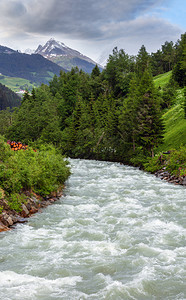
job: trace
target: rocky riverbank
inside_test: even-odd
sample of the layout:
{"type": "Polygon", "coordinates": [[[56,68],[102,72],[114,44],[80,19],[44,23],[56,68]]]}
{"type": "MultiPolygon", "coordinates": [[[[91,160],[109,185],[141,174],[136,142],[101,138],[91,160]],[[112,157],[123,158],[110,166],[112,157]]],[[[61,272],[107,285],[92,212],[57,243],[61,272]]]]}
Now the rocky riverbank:
{"type": "Polygon", "coordinates": [[[169,183],[173,183],[173,184],[186,186],[186,176],[182,176],[178,177],[174,175],[171,175],[166,169],[166,167],[165,167],[160,170],[159,170],[154,173],[156,177],[160,178],[160,179],[168,181],[169,183]]]}
{"type": "Polygon", "coordinates": [[[15,210],[11,210],[9,207],[7,200],[3,199],[0,199],[0,206],[2,210],[2,212],[0,215],[0,232],[9,230],[17,223],[22,223],[26,222],[29,217],[35,213],[39,211],[41,211],[41,209],[50,205],[59,199],[62,195],[62,190],[60,190],[57,192],[52,193],[49,197],[43,198],[40,196],[33,193],[27,192],[25,194],[27,198],[24,204],[22,204],[21,211],[22,212],[16,212],[15,210]]]}
{"type": "MultiPolygon", "coordinates": [[[[22,223],[26,222],[29,217],[35,213],[39,211],[41,211],[41,209],[50,205],[59,199],[62,195],[62,189],[61,189],[56,192],[52,193],[49,197],[43,198],[40,196],[33,193],[27,192],[25,193],[26,197],[26,199],[24,204],[22,204],[22,209],[19,213],[14,210],[10,210],[7,200],[3,199],[0,199],[0,208],[2,209],[2,213],[0,215],[0,232],[9,230],[17,223],[22,223]]],[[[167,181],[170,183],[178,185],[186,186],[186,176],[182,176],[178,177],[170,174],[166,169],[164,166],[162,169],[155,172],[154,175],[159,178],[167,181]]]]}

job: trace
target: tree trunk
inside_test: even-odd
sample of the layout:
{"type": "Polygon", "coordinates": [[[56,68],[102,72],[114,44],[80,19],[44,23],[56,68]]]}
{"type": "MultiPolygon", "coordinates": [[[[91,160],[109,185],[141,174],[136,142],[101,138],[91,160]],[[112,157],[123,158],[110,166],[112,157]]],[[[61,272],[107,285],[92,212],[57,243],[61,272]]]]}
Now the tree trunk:
{"type": "Polygon", "coordinates": [[[154,151],[153,146],[151,150],[152,158],[154,158],[154,151]]]}

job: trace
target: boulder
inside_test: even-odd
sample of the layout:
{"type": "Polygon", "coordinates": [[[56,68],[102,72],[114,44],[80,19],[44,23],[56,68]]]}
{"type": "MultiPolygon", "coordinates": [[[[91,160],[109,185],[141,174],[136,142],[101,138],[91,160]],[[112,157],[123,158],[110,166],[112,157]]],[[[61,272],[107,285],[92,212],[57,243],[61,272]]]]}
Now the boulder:
{"type": "Polygon", "coordinates": [[[6,231],[10,229],[6,226],[0,221],[0,232],[6,231]]]}
{"type": "Polygon", "coordinates": [[[184,177],[181,184],[185,186],[186,184],[186,177],[184,177]]]}
{"type": "Polygon", "coordinates": [[[23,203],[22,206],[22,210],[21,214],[23,217],[27,217],[29,214],[29,212],[27,208],[23,203]]]}
{"type": "Polygon", "coordinates": [[[3,212],[0,217],[1,217],[1,223],[4,223],[2,224],[8,227],[12,225],[14,224],[12,223],[14,223],[12,219],[12,215],[10,215],[6,212],[3,212]]]}

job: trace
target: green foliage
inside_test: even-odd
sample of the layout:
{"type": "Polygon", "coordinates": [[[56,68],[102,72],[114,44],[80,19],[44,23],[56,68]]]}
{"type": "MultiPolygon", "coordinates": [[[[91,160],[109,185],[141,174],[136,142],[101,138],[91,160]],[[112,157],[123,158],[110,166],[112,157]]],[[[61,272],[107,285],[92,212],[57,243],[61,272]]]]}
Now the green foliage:
{"type": "Polygon", "coordinates": [[[163,121],[165,125],[165,129],[164,138],[163,144],[158,146],[157,153],[163,151],[167,151],[173,148],[178,150],[181,145],[186,145],[186,133],[185,135],[186,129],[186,120],[184,117],[184,98],[183,89],[181,90],[177,90],[176,104],[163,114],[163,121]]]}
{"type": "Polygon", "coordinates": [[[150,70],[150,57],[146,50],[145,46],[143,45],[142,45],[138,53],[136,60],[136,72],[139,77],[142,76],[145,71],[150,70]]]}
{"type": "Polygon", "coordinates": [[[7,107],[12,108],[20,105],[21,103],[21,98],[15,93],[5,86],[0,83],[0,111],[6,109],[7,107]]]}
{"type": "Polygon", "coordinates": [[[17,193],[11,193],[11,194],[8,198],[8,204],[10,209],[13,210],[18,211],[16,212],[21,212],[22,210],[22,203],[23,199],[22,195],[21,195],[17,193]]]}
{"type": "Polygon", "coordinates": [[[173,67],[175,63],[176,48],[172,41],[170,42],[166,41],[161,47],[161,51],[159,48],[156,53],[152,53],[150,59],[151,63],[151,67],[153,76],[157,76],[156,75],[165,73],[171,70],[172,70],[173,67]]]}
{"type": "Polygon", "coordinates": [[[94,78],[98,76],[100,76],[101,73],[99,67],[98,69],[97,63],[96,65],[92,71],[91,73],[91,77],[94,78]]]}
{"type": "Polygon", "coordinates": [[[1,136],[0,145],[0,186],[5,192],[9,199],[9,203],[12,208],[18,210],[19,206],[22,201],[21,198],[20,193],[25,190],[30,190],[43,196],[49,195],[52,192],[57,190],[65,181],[68,177],[70,173],[68,163],[58,151],[52,146],[41,146],[39,150],[35,153],[31,148],[25,151],[21,150],[16,152],[11,151],[8,145],[3,141],[1,136]]]}
{"type": "Polygon", "coordinates": [[[0,188],[0,199],[3,199],[4,195],[4,192],[2,188],[0,188]]]}
{"type": "Polygon", "coordinates": [[[43,143],[52,144],[61,150],[63,154],[73,157],[110,160],[142,165],[148,156],[152,156],[159,151],[179,147],[181,143],[185,144],[184,132],[185,128],[183,92],[179,89],[172,76],[172,70],[165,74],[160,73],[173,68],[182,55],[180,43],[174,46],[172,42],[166,42],[157,53],[149,55],[146,50],[145,45],[141,47],[136,58],[128,55],[124,50],[115,48],[109,58],[106,66],[102,73],[96,65],[90,75],[77,68],[73,68],[67,73],[61,71],[59,77],[55,74],[48,86],[44,85],[24,94],[21,107],[13,113],[9,129],[1,129],[8,139],[20,140],[29,144],[35,143],[39,145],[43,143]],[[154,74],[160,74],[154,80],[151,74],[151,68],[154,74]]]}
{"type": "Polygon", "coordinates": [[[51,94],[48,86],[43,85],[37,89],[32,91],[32,95],[25,93],[20,109],[14,113],[12,125],[10,127],[7,134],[8,138],[14,140],[20,140],[23,142],[27,143],[30,141],[34,141],[41,138],[43,142],[47,142],[55,144],[59,143],[61,136],[59,132],[59,128],[60,120],[57,114],[57,108],[58,104],[56,99],[53,98],[51,94]]]}
{"type": "Polygon", "coordinates": [[[155,157],[154,158],[149,160],[147,164],[146,162],[144,165],[146,171],[154,173],[155,172],[160,169],[165,168],[171,175],[182,176],[186,176],[186,147],[181,146],[180,149],[176,150],[171,150],[169,154],[160,154],[155,157]]]}
{"type": "Polygon", "coordinates": [[[176,57],[176,63],[173,70],[173,79],[178,82],[178,83],[180,87],[184,87],[186,84],[186,47],[186,34],[185,32],[182,36],[181,34],[181,40],[177,42],[176,48],[177,46],[176,57]]]}
{"type": "Polygon", "coordinates": [[[115,97],[121,96],[125,96],[128,92],[131,75],[131,72],[135,71],[134,70],[134,58],[125,53],[126,52],[122,49],[118,51],[117,47],[116,46],[113,50],[113,54],[109,56],[108,63],[107,63],[104,75],[109,84],[109,85],[113,92],[115,97]]]}
{"type": "Polygon", "coordinates": [[[12,122],[12,114],[13,114],[8,107],[6,110],[4,110],[0,111],[0,134],[2,135],[6,135],[8,128],[11,126],[12,122]]]}
{"type": "Polygon", "coordinates": [[[163,87],[162,96],[162,100],[161,107],[164,108],[169,108],[176,102],[176,98],[177,94],[176,91],[178,88],[178,84],[174,81],[172,77],[171,77],[168,83],[163,87]]]}
{"type": "Polygon", "coordinates": [[[186,87],[184,87],[184,99],[183,103],[184,111],[184,117],[186,120],[186,87]]]}
{"type": "Polygon", "coordinates": [[[120,116],[120,128],[123,139],[130,143],[133,148],[133,152],[135,152],[137,146],[142,147],[144,154],[149,155],[154,155],[154,148],[161,142],[163,135],[163,126],[161,118],[160,109],[160,104],[157,92],[153,84],[153,81],[150,73],[146,70],[143,74],[140,81],[135,78],[131,81],[131,83],[128,100],[124,102],[122,114],[120,116]]]}

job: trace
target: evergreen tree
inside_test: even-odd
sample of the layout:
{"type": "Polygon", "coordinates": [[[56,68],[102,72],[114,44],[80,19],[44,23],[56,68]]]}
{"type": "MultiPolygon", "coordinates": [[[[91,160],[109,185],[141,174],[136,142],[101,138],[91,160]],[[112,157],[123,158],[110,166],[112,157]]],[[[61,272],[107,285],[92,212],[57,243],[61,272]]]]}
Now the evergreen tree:
{"type": "Polygon", "coordinates": [[[116,46],[113,50],[113,54],[109,56],[108,62],[104,73],[106,79],[109,83],[109,85],[115,97],[119,97],[124,96],[128,93],[130,79],[131,77],[131,73],[134,69],[134,58],[125,53],[126,52],[122,49],[118,51],[117,47],[116,46]]]}
{"type": "Polygon", "coordinates": [[[150,57],[144,45],[143,44],[138,52],[138,54],[136,58],[136,71],[138,76],[141,77],[144,72],[148,69],[149,71],[150,67],[150,57]]]}
{"type": "Polygon", "coordinates": [[[144,153],[154,156],[154,148],[162,141],[163,135],[163,131],[164,127],[162,121],[160,111],[160,102],[156,91],[153,84],[153,80],[151,74],[147,71],[145,71],[142,77],[141,81],[139,85],[139,92],[140,96],[136,121],[137,121],[137,127],[138,143],[143,149],[144,153]]]}
{"type": "Polygon", "coordinates": [[[136,118],[138,109],[139,95],[138,86],[138,82],[137,78],[135,74],[134,73],[130,83],[129,93],[127,99],[124,101],[123,106],[121,113],[119,117],[119,128],[121,136],[121,141],[123,145],[124,148],[127,148],[123,151],[127,152],[127,150],[132,149],[134,153],[136,149],[137,135],[137,125],[136,118]]]}
{"type": "Polygon", "coordinates": [[[101,73],[98,66],[97,67],[97,63],[96,65],[92,70],[91,74],[91,78],[94,78],[100,76],[101,73]]]}
{"type": "Polygon", "coordinates": [[[180,87],[184,87],[186,84],[186,34],[185,32],[182,36],[181,34],[181,40],[177,42],[176,47],[176,63],[173,69],[173,79],[179,83],[180,87]]]}
{"type": "Polygon", "coordinates": [[[172,70],[173,64],[174,64],[175,54],[175,50],[173,45],[173,41],[169,42],[166,41],[162,47],[162,54],[163,64],[163,68],[164,72],[168,72],[168,71],[172,70]]]}

